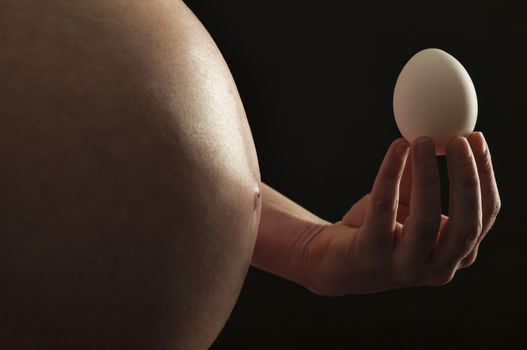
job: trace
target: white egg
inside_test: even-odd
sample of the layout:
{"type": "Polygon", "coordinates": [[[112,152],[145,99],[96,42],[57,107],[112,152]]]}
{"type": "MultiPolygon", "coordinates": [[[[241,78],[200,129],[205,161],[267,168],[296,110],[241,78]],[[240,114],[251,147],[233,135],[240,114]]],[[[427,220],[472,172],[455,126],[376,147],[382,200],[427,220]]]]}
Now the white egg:
{"type": "Polygon", "coordinates": [[[402,70],[396,82],[393,99],[393,106],[395,119],[400,132],[407,141],[411,142],[422,136],[430,137],[435,141],[437,155],[444,155],[446,142],[453,137],[467,135],[473,131],[476,123],[478,110],[476,93],[473,82],[464,67],[453,56],[439,49],[432,48],[420,51],[409,60],[402,70]]]}

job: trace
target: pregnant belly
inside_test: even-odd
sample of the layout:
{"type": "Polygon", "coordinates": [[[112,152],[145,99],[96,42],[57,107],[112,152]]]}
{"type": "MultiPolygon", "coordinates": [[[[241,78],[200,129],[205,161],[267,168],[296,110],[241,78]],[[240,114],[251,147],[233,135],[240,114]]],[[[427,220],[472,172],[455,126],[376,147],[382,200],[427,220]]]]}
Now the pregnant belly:
{"type": "Polygon", "coordinates": [[[0,348],[151,349],[205,349],[213,342],[231,313],[249,266],[260,218],[261,202],[259,193],[260,175],[252,137],[236,87],[222,56],[204,28],[181,1],[62,2],[35,10],[29,1],[1,1],[0,32],[5,34],[0,46],[0,96],[0,162],[2,167],[0,190],[0,348]]]}

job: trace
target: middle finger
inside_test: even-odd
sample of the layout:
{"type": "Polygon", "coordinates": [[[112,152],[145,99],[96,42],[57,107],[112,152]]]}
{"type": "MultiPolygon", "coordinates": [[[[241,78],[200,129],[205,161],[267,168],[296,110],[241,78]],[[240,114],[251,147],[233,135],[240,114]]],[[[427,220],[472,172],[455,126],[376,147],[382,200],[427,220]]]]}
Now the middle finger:
{"type": "Polygon", "coordinates": [[[440,226],[441,210],[440,185],[438,167],[434,144],[430,138],[420,138],[412,146],[412,185],[410,207],[410,214],[404,225],[398,244],[397,260],[399,267],[409,273],[419,274],[429,258],[434,246],[440,226]]]}

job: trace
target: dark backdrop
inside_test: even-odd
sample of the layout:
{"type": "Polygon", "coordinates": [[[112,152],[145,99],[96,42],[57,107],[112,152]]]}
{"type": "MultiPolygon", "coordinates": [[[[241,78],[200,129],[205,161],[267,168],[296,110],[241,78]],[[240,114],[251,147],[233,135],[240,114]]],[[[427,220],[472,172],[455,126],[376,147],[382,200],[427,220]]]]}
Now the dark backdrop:
{"type": "MultiPolygon", "coordinates": [[[[476,129],[484,132],[491,149],[502,200],[502,210],[494,228],[481,245],[478,261],[471,267],[458,272],[453,281],[446,286],[403,289],[368,295],[354,295],[338,298],[320,297],[291,282],[251,267],[236,307],[212,349],[307,348],[344,349],[506,348],[523,339],[521,335],[525,329],[526,295],[524,251],[527,246],[524,224],[526,187],[523,168],[526,159],[524,130],[525,110],[526,19],[522,10],[491,2],[468,3],[424,2],[419,5],[371,2],[370,6],[351,1],[245,0],[187,0],[188,4],[208,29],[223,53],[232,71],[244,103],[257,148],[262,180],[326,220],[337,222],[353,203],[369,190],[388,145],[399,135],[392,113],[392,94],[397,76],[408,59],[419,50],[430,47],[440,48],[452,54],[464,65],[474,81],[479,99],[479,114],[476,129]]],[[[444,159],[440,157],[442,174],[445,178],[444,159]]]]}

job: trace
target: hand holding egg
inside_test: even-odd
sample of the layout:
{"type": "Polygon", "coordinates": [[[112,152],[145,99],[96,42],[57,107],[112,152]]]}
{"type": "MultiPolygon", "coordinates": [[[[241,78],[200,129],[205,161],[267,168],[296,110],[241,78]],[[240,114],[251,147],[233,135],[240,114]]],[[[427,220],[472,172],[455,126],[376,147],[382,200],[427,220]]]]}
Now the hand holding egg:
{"type": "Polygon", "coordinates": [[[452,280],[457,270],[470,266],[476,259],[480,243],[491,228],[499,212],[501,203],[488,146],[481,132],[473,132],[477,115],[477,99],[472,81],[461,64],[446,52],[436,49],[427,49],[416,54],[405,66],[399,76],[394,92],[394,111],[397,124],[406,141],[400,138],[392,142],[379,169],[371,191],[354,204],[337,223],[318,226],[314,237],[310,236],[308,248],[301,251],[309,251],[306,265],[308,288],[315,293],[330,296],[376,292],[403,287],[424,286],[441,286],[452,280]],[[449,215],[442,215],[440,177],[436,155],[445,155],[449,182],[449,215]]]}
{"type": "Polygon", "coordinates": [[[403,68],[397,80],[393,98],[393,106],[396,123],[403,137],[410,143],[422,136],[431,137],[434,141],[436,149],[436,155],[444,155],[446,143],[452,138],[459,136],[466,136],[473,131],[476,123],[478,109],[476,92],[471,79],[464,67],[452,56],[440,49],[426,49],[415,54],[403,68]]]}

